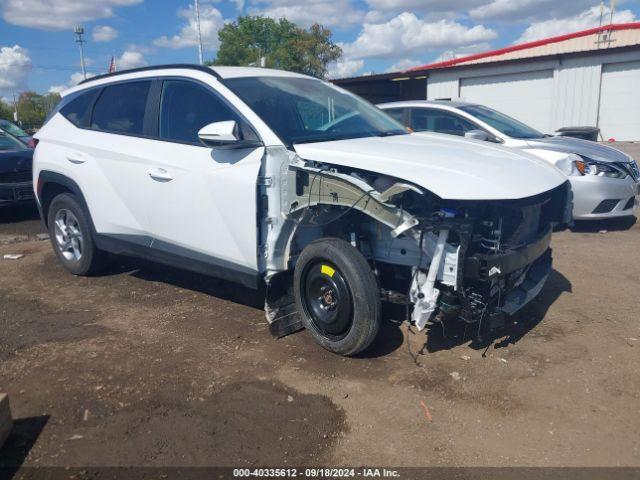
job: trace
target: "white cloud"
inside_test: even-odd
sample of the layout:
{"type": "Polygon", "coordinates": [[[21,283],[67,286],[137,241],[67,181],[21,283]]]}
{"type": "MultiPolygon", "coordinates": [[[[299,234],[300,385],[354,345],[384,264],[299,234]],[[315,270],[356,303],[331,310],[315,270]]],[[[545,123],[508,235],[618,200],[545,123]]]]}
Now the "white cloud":
{"type": "Polygon", "coordinates": [[[364,12],[355,8],[350,0],[307,0],[303,2],[299,0],[252,0],[252,7],[248,9],[250,15],[261,15],[277,19],[284,18],[301,26],[307,27],[315,23],[330,27],[342,27],[361,22],[364,17],[364,12]]]}
{"type": "Polygon", "coordinates": [[[488,43],[480,43],[476,44],[467,46],[452,50],[447,50],[441,53],[437,58],[433,60],[433,63],[451,60],[463,57],[477,53],[486,51],[491,50],[491,45],[488,43]]]}
{"type": "MultiPolygon", "coordinates": [[[[69,80],[66,84],[54,85],[49,88],[48,93],[55,93],[60,94],[66,90],[80,83],[85,78],[81,72],[75,72],[70,76],[69,80]]],[[[96,75],[92,73],[87,73],[87,78],[90,78],[96,75]]]]}
{"type": "Polygon", "coordinates": [[[430,13],[434,12],[439,13],[443,12],[452,13],[464,12],[468,9],[488,2],[490,0],[367,0],[367,4],[371,9],[381,11],[391,11],[396,12],[409,11],[426,13],[430,13]]]}
{"type": "Polygon", "coordinates": [[[0,0],[0,13],[5,21],[11,24],[47,30],[69,30],[77,23],[95,20],[101,18],[106,18],[114,16],[113,7],[136,5],[144,0],[0,0]]]}
{"type": "Polygon", "coordinates": [[[146,61],[142,52],[134,50],[126,50],[120,57],[116,58],[116,66],[118,70],[124,70],[133,68],[142,67],[148,65],[146,61]]]}
{"type": "MultiPolygon", "coordinates": [[[[596,6],[589,9],[575,16],[566,18],[554,19],[533,23],[523,32],[521,36],[515,43],[522,43],[555,36],[578,31],[599,26],[600,14],[600,8],[596,6]]],[[[636,18],[635,14],[629,10],[622,10],[614,13],[613,23],[625,23],[634,21],[636,18]]]]}
{"type": "Polygon", "coordinates": [[[108,42],[113,40],[118,37],[119,33],[116,29],[110,26],[103,25],[101,26],[96,26],[93,28],[92,35],[93,40],[97,42],[108,42]]]}
{"type": "Polygon", "coordinates": [[[364,66],[364,60],[361,59],[357,60],[353,60],[346,58],[344,58],[336,62],[333,62],[328,65],[328,73],[327,77],[331,79],[347,78],[356,75],[364,66]]]}
{"type": "Polygon", "coordinates": [[[407,70],[407,69],[424,64],[424,62],[410,58],[405,58],[398,61],[389,67],[385,72],[395,72],[407,70]]]}
{"type": "Polygon", "coordinates": [[[342,45],[345,56],[353,59],[370,57],[389,58],[407,57],[417,54],[424,55],[427,50],[447,48],[455,48],[492,40],[497,37],[496,32],[481,25],[468,27],[456,22],[448,20],[442,20],[435,22],[425,22],[412,13],[404,12],[387,22],[379,24],[365,24],[357,39],[353,43],[342,45]]]}
{"type": "Polygon", "coordinates": [[[595,4],[595,0],[573,0],[569,1],[547,0],[492,0],[471,10],[469,13],[472,18],[483,20],[487,19],[494,20],[500,20],[521,22],[525,20],[538,20],[563,17],[576,14],[595,4]]]}
{"type": "Polygon", "coordinates": [[[23,86],[26,80],[27,75],[32,66],[31,59],[27,50],[15,44],[13,47],[0,47],[0,94],[4,90],[6,91],[23,86]]]}
{"type": "MultiPolygon", "coordinates": [[[[154,40],[153,44],[159,47],[178,49],[197,46],[198,42],[196,13],[193,4],[186,9],[182,9],[178,12],[178,16],[186,20],[179,33],[170,37],[163,36],[154,40]]],[[[222,15],[219,10],[208,4],[200,5],[200,23],[203,46],[216,49],[219,43],[218,38],[218,31],[224,24],[224,20],[222,15]]]]}

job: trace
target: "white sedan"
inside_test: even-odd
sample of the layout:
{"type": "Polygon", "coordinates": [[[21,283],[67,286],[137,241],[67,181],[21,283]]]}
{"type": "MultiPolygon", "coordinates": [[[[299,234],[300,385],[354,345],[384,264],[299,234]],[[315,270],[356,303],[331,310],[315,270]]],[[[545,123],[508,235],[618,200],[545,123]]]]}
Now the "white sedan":
{"type": "Polygon", "coordinates": [[[555,165],[569,177],[574,194],[574,218],[580,220],[598,219],[633,215],[638,206],[640,174],[637,163],[629,156],[612,147],[588,141],[567,137],[557,137],[546,135],[510,117],[485,106],[471,103],[451,101],[407,101],[382,104],[378,106],[416,132],[434,132],[467,137],[496,143],[526,151],[555,165]]]}

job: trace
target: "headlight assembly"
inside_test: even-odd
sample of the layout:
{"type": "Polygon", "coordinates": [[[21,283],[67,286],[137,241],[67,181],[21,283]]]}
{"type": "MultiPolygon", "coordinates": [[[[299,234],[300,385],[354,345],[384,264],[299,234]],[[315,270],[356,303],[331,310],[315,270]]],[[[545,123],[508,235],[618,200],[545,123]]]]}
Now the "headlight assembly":
{"type": "Polygon", "coordinates": [[[625,178],[629,173],[621,169],[614,164],[595,161],[586,157],[581,157],[581,160],[575,160],[574,164],[580,175],[584,176],[588,175],[612,178],[625,178]]]}

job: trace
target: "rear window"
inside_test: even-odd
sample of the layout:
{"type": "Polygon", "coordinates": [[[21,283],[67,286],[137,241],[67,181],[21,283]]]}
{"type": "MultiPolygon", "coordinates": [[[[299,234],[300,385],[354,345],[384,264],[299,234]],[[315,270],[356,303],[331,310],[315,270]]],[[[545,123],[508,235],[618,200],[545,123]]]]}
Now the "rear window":
{"type": "Polygon", "coordinates": [[[108,132],[142,135],[147,98],[151,84],[150,80],[112,85],[104,88],[95,104],[91,121],[91,128],[108,132]]]}
{"type": "Polygon", "coordinates": [[[99,90],[93,90],[82,93],[61,108],[60,113],[77,127],[87,127],[89,124],[93,102],[99,90]]]}

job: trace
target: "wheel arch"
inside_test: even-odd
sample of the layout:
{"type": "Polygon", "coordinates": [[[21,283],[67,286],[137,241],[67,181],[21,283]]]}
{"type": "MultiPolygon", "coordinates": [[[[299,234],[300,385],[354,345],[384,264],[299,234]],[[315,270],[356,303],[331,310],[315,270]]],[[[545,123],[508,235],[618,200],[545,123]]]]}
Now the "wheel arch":
{"type": "Polygon", "coordinates": [[[52,200],[58,195],[65,193],[73,194],[77,198],[88,217],[92,231],[95,235],[95,229],[86,201],[84,194],[78,184],[72,179],[65,175],[52,171],[44,170],[39,173],[37,184],[37,189],[36,193],[39,201],[39,208],[43,222],[48,228],[48,213],[52,200]]]}

